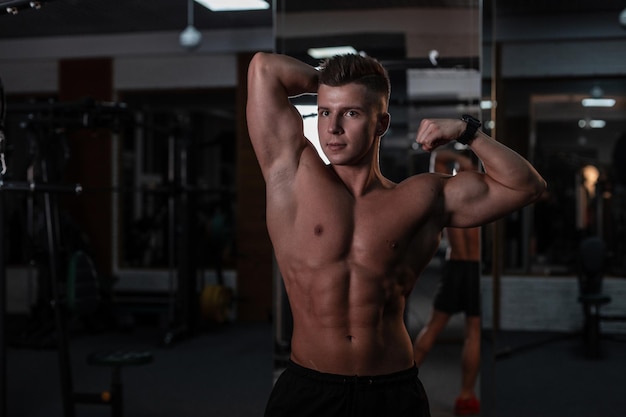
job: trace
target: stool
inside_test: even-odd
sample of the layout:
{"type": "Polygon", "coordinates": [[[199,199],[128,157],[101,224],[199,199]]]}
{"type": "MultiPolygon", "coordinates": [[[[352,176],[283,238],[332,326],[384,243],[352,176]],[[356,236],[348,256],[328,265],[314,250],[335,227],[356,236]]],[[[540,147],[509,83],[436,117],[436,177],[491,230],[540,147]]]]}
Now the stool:
{"type": "Polygon", "coordinates": [[[122,368],[129,366],[135,366],[147,364],[153,362],[153,354],[149,351],[137,351],[122,349],[117,350],[96,352],[90,354],[87,358],[87,363],[91,365],[109,367],[111,371],[111,380],[109,390],[98,393],[73,393],[73,399],[74,403],[111,405],[113,417],[123,417],[123,386],[121,378],[122,368]]]}

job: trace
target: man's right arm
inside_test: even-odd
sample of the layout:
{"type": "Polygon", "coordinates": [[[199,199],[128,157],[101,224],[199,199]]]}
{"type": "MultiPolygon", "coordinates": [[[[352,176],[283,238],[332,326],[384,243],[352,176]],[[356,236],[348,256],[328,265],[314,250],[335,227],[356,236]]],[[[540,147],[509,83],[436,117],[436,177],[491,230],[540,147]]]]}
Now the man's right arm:
{"type": "Polygon", "coordinates": [[[302,118],[290,102],[288,97],[317,92],[318,80],[318,72],[312,67],[288,56],[265,53],[257,53],[251,61],[248,71],[247,119],[249,135],[266,182],[278,173],[289,175],[294,173],[297,166],[299,155],[308,143],[304,136],[302,118]]]}

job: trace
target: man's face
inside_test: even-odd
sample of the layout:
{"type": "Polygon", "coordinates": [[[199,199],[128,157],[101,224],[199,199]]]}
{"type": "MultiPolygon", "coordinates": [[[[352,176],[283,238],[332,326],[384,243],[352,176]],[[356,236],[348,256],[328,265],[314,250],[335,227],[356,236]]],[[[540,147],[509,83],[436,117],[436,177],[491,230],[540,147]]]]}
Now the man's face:
{"type": "Polygon", "coordinates": [[[354,165],[363,162],[368,164],[372,160],[364,157],[371,155],[376,137],[381,135],[386,131],[389,119],[387,113],[383,112],[384,104],[381,99],[368,92],[365,86],[358,84],[353,83],[342,86],[333,87],[322,84],[318,89],[318,130],[320,146],[332,165],[354,165]]]}

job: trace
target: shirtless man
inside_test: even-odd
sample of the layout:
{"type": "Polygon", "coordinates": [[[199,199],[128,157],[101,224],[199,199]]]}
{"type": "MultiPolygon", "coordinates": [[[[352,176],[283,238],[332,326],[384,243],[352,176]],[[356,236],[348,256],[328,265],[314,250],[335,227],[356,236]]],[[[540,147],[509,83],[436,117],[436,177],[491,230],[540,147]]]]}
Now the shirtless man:
{"type": "MultiPolygon", "coordinates": [[[[386,71],[375,60],[357,55],[344,55],[325,61],[319,70],[285,55],[257,53],[249,65],[247,114],[249,134],[266,183],[266,223],[291,306],[294,323],[289,366],[276,383],[266,409],[266,416],[429,416],[428,403],[416,370],[412,342],[403,320],[405,303],[419,276],[436,251],[444,226],[469,227],[490,222],[534,201],[545,189],[545,182],[525,159],[480,131],[464,136],[485,167],[486,173],[467,173],[451,176],[429,173],[414,176],[396,184],[382,176],[378,163],[380,139],[390,124],[388,105],[390,87],[386,71]],[[302,118],[288,98],[303,94],[317,94],[319,142],[331,165],[326,165],[304,135],[302,118]]],[[[461,119],[422,120],[416,140],[427,151],[461,137],[470,125],[461,119]]]]}
{"type": "MultiPolygon", "coordinates": [[[[416,365],[419,367],[435,343],[440,332],[444,329],[452,315],[463,311],[465,318],[464,340],[461,358],[461,391],[455,402],[454,411],[456,415],[475,415],[480,413],[480,402],[475,393],[475,387],[480,367],[480,339],[481,331],[480,314],[481,310],[480,295],[480,228],[445,228],[448,244],[440,284],[433,301],[433,308],[428,321],[418,335],[414,346],[416,365]]],[[[464,171],[475,171],[479,168],[473,163],[471,157],[448,149],[433,152],[431,156],[431,171],[452,175],[464,171]]]]}

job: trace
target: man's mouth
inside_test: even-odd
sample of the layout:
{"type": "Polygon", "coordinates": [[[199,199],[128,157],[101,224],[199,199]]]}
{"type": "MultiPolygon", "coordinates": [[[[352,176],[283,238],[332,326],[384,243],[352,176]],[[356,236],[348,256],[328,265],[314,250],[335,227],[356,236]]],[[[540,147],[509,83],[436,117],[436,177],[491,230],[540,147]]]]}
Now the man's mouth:
{"type": "Polygon", "coordinates": [[[332,151],[337,151],[342,149],[346,147],[346,145],[342,143],[341,143],[332,142],[327,144],[327,148],[332,151]]]}

